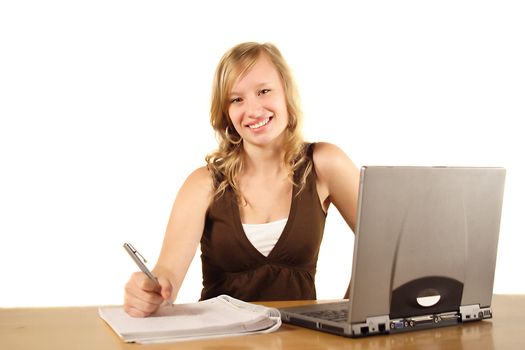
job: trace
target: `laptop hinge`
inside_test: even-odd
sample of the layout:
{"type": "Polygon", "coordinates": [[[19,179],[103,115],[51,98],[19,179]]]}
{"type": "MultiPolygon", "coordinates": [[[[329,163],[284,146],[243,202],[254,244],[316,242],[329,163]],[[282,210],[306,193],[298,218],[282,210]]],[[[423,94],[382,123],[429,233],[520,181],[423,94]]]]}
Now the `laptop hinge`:
{"type": "Polygon", "coordinates": [[[366,323],[361,323],[352,325],[352,334],[355,336],[364,336],[374,334],[388,333],[390,329],[390,319],[388,315],[382,316],[370,317],[366,319],[366,323]]]}
{"type": "Polygon", "coordinates": [[[481,308],[478,303],[473,305],[460,306],[460,310],[461,318],[462,322],[475,321],[479,320],[492,318],[492,311],[490,307],[485,308],[481,308]]]}

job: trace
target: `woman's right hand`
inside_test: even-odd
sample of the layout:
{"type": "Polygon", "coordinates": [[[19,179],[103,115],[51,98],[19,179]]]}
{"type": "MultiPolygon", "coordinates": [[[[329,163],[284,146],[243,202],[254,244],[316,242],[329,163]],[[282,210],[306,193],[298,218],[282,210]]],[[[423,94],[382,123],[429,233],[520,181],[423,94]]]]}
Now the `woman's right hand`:
{"type": "Polygon", "coordinates": [[[173,206],[159,258],[152,272],[157,277],[159,285],[150,279],[142,272],[133,273],[125,286],[124,309],[131,317],[143,317],[148,316],[155,312],[164,301],[174,301],[198,247],[205,225],[206,212],[213,198],[213,180],[207,167],[203,166],[193,172],[187,179],[179,191],[173,206]]]}
{"type": "Polygon", "coordinates": [[[158,277],[158,283],[157,283],[149,278],[143,272],[134,272],[131,276],[125,287],[124,305],[124,309],[131,317],[145,317],[151,315],[159,308],[161,304],[167,301],[171,302],[173,286],[168,279],[163,277],[158,277]]]}

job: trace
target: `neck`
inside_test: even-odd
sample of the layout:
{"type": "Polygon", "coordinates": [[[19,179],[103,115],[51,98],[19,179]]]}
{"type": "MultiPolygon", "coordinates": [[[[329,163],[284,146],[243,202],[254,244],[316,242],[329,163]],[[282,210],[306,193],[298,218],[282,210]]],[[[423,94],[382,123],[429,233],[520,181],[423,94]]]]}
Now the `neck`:
{"type": "Polygon", "coordinates": [[[281,173],[284,169],[283,159],[284,153],[281,146],[276,144],[276,145],[260,147],[254,145],[246,144],[244,146],[244,162],[245,166],[243,171],[245,174],[256,175],[273,175],[281,173]]]}

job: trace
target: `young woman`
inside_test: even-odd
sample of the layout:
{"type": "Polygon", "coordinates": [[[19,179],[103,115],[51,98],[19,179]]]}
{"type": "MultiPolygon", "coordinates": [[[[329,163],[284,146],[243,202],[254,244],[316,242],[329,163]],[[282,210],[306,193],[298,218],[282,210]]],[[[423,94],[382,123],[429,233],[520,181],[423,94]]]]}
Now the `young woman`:
{"type": "Polygon", "coordinates": [[[124,307],[128,314],[140,317],[150,315],[166,300],[174,301],[200,242],[202,255],[203,287],[201,299],[207,299],[224,293],[246,301],[275,300],[316,299],[315,282],[316,265],[328,207],[333,203],[353,231],[355,225],[359,178],[359,171],[341,149],[329,143],[305,144],[301,134],[302,118],[295,87],[290,70],[278,49],[271,44],[243,43],[234,47],[223,56],[216,70],[212,96],[211,124],[219,138],[219,148],[206,157],[207,166],[197,169],[188,177],[176,197],[168,224],[160,256],[153,272],[158,278],[159,286],[140,272],[134,273],[126,285],[124,307]]]}

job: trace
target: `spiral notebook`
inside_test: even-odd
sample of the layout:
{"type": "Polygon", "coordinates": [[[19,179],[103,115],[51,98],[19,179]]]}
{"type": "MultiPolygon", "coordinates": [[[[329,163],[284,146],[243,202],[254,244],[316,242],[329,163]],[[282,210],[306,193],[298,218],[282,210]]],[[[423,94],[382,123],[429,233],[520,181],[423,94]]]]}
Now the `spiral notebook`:
{"type": "Polygon", "coordinates": [[[268,333],[276,330],[282,325],[279,310],[241,301],[225,294],[217,297],[196,303],[180,304],[162,306],[155,314],[144,318],[135,318],[128,315],[122,307],[99,307],[99,315],[113,330],[120,337],[126,342],[147,343],[169,342],[243,335],[258,333],[268,333]]]}

